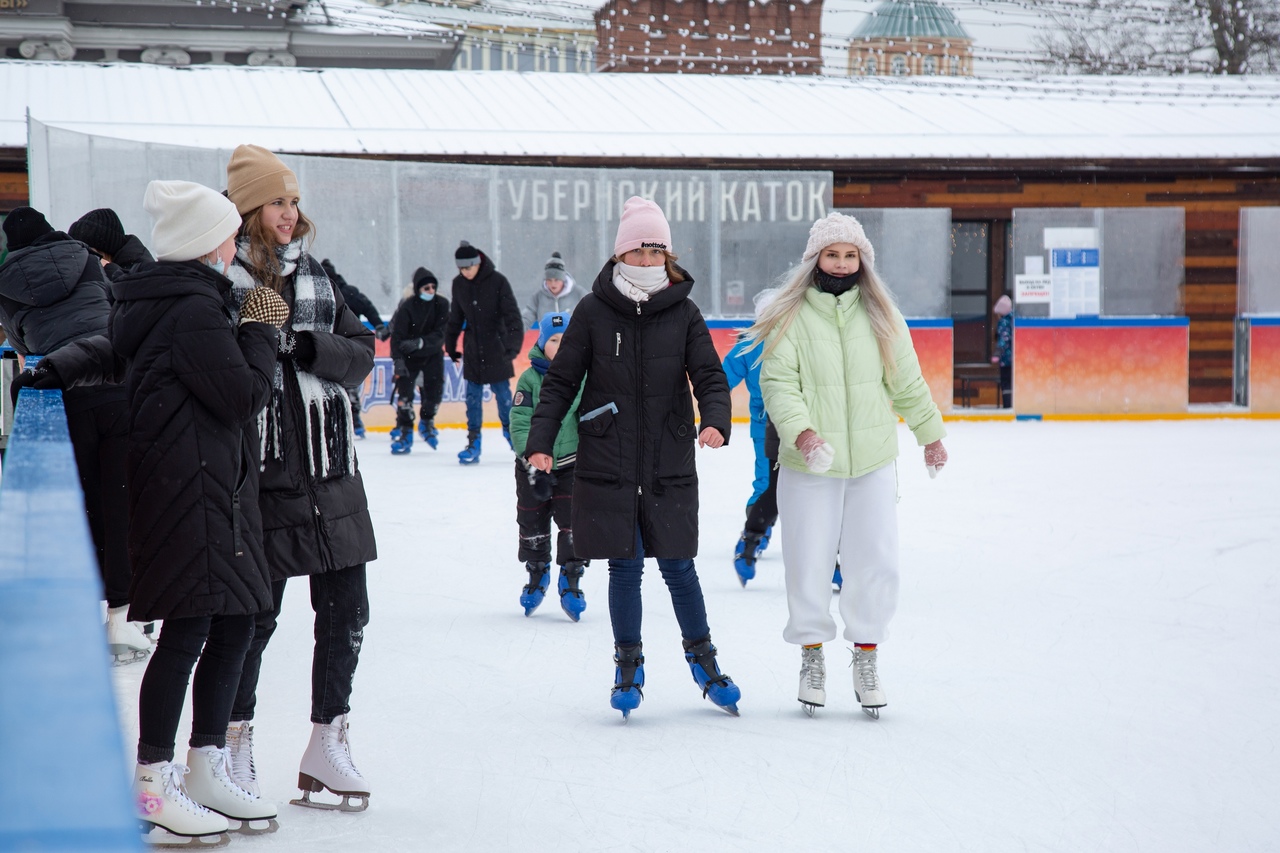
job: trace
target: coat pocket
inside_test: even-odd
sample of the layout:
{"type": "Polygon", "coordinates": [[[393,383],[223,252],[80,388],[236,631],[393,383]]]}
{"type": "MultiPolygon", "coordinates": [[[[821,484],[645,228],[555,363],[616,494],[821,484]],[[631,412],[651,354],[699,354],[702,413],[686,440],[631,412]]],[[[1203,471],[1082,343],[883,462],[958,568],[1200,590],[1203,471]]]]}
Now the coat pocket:
{"type": "Polygon", "coordinates": [[[621,467],[621,442],[614,409],[603,407],[598,414],[578,423],[579,442],[577,451],[576,476],[581,479],[610,483],[619,483],[621,467]]]}
{"type": "Polygon", "coordinates": [[[655,479],[659,485],[676,485],[695,481],[696,476],[695,451],[696,427],[692,421],[672,411],[667,415],[664,428],[660,434],[657,457],[655,461],[655,479]]]}

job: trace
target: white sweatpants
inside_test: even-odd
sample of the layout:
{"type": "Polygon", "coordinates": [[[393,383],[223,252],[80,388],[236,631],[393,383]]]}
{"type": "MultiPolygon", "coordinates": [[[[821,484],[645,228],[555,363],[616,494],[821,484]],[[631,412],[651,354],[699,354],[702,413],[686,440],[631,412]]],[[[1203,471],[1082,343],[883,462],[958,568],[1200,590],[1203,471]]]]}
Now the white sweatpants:
{"type": "Polygon", "coordinates": [[[777,491],[789,616],[783,639],[797,645],[824,643],[836,638],[836,625],[831,613],[831,581],[838,551],[844,583],[838,600],[846,640],[856,643],[880,643],[885,637],[888,625],[896,610],[899,590],[896,467],[890,464],[857,478],[830,478],[780,467],[777,491]]]}

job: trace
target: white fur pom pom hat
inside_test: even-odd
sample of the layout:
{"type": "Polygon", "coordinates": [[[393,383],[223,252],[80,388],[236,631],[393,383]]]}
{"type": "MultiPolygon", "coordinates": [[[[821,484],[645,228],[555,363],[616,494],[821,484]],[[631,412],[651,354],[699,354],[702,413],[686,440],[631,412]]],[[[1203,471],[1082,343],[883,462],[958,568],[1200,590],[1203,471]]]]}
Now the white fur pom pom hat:
{"type": "Polygon", "coordinates": [[[856,218],[833,211],[822,219],[815,221],[811,228],[803,259],[807,261],[817,256],[825,247],[837,243],[848,243],[856,246],[868,265],[875,267],[874,250],[862,226],[856,218]]]}

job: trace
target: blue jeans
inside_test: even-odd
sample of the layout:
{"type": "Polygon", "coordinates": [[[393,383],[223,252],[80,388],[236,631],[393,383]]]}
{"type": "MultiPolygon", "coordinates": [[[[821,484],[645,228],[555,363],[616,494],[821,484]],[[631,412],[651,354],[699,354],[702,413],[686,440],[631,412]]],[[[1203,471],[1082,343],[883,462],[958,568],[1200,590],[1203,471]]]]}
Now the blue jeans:
{"type": "MultiPolygon", "coordinates": [[[[641,642],[642,602],[641,595],[641,582],[644,564],[644,551],[640,529],[637,525],[635,559],[609,559],[609,604],[611,620],[616,644],[625,645],[641,642]]],[[[694,641],[710,636],[704,600],[692,558],[680,559],[657,559],[658,566],[670,593],[676,617],[684,640],[694,641]]]]}
{"type": "MultiPolygon", "coordinates": [[[[469,435],[476,435],[480,433],[483,421],[482,407],[485,384],[468,381],[466,391],[467,426],[469,435]]],[[[490,383],[488,387],[492,390],[497,407],[499,419],[504,429],[509,427],[509,414],[512,403],[512,397],[509,380],[501,382],[490,383]]]]}

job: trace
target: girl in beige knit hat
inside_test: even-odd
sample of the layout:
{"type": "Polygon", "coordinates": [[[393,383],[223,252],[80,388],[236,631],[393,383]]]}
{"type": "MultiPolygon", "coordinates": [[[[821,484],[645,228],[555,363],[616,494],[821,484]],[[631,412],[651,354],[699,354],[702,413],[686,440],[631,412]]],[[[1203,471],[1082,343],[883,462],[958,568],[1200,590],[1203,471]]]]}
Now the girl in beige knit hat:
{"type": "Polygon", "coordinates": [[[857,219],[835,212],[813,224],[801,263],[787,274],[776,298],[762,310],[745,338],[765,342],[759,380],[765,407],[780,436],[777,494],[789,614],[784,640],[803,647],[798,699],[810,715],[826,701],[823,643],[836,637],[836,624],[830,613],[831,571],[839,553],[843,578],[839,602],[846,640],[854,645],[854,696],[866,713],[876,718],[887,701],[877,673],[877,650],[896,608],[899,584],[897,550],[897,423],[900,415],[924,448],[924,461],[932,476],[946,463],[943,420],[923,379],[907,326],[890,292],[876,272],[874,249],[857,219]]]}
{"type": "Polygon", "coordinates": [[[376,542],[354,448],[354,422],[345,386],[362,383],[373,366],[374,336],[346,305],[339,289],[307,249],[314,227],[301,210],[297,177],[277,156],[259,146],[243,145],[234,150],[228,168],[228,196],[244,219],[237,241],[235,262],[228,272],[237,298],[262,285],[281,294],[292,314],[280,333],[280,355],[275,367],[273,397],[260,419],[263,447],[260,499],[265,531],[265,550],[272,574],[273,607],[257,616],[255,636],[246,659],[228,735],[234,777],[246,788],[257,789],[252,752],[252,727],[261,657],[274,629],[288,577],[308,576],[316,616],[311,708],[312,736],[300,766],[301,805],[357,811],[368,806],[369,786],[353,764],[347,734],[350,693],[369,610],[365,563],[376,558],[376,542]],[[327,790],[342,798],[338,804],[311,801],[310,793],[327,790]]]}

